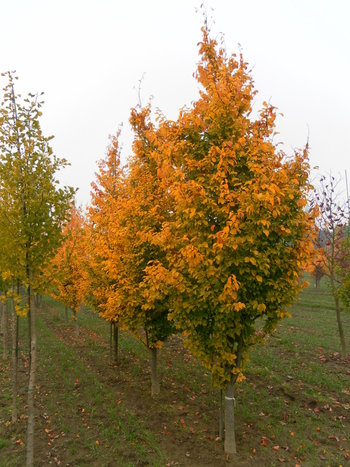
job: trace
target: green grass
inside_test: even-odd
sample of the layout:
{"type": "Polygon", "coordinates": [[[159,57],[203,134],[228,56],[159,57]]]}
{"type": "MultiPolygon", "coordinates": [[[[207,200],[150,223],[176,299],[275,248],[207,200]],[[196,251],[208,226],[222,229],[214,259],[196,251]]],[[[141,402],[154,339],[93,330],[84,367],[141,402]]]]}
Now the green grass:
{"type": "MultiPolygon", "coordinates": [[[[50,424],[39,416],[36,431],[45,441],[42,453],[46,452],[48,438],[44,429],[49,426],[55,434],[64,433],[56,442],[61,464],[80,465],[97,462],[101,465],[139,466],[145,460],[152,466],[171,464],[186,465],[203,455],[214,466],[222,466],[225,460],[220,443],[213,441],[218,434],[218,390],[212,387],[210,374],[183,348],[180,336],[172,337],[159,352],[159,375],[162,394],[157,398],[150,398],[150,354],[144,345],[126,332],[119,332],[120,360],[117,366],[109,367],[109,325],[85,307],[84,312],[77,314],[82,337],[75,341],[73,332],[74,322],[69,316],[68,329],[64,322],[64,306],[50,298],[46,298],[44,310],[38,317],[38,387],[35,399],[42,407],[40,414],[48,413],[50,424]],[[189,431],[190,426],[196,428],[193,436],[189,431]],[[191,462],[185,452],[191,449],[191,462]]],[[[266,344],[255,347],[245,371],[246,380],[235,387],[236,406],[236,434],[239,453],[234,465],[246,465],[251,456],[256,465],[266,466],[279,465],[281,458],[303,466],[333,466],[346,465],[349,449],[350,417],[349,402],[349,364],[340,359],[340,345],[332,297],[325,282],[321,281],[320,290],[311,287],[302,293],[292,309],[292,318],[282,321],[266,344]],[[267,438],[268,446],[261,446],[262,436],[267,438]],[[280,446],[278,451],[273,451],[272,446],[280,446]]],[[[9,382],[0,393],[5,404],[0,410],[0,453],[7,452],[7,466],[20,464],[24,459],[23,449],[13,452],[13,431],[3,425],[10,415],[11,392],[9,382]]],[[[350,348],[350,314],[341,312],[348,348],[350,348]]],[[[26,321],[21,319],[21,341],[22,359],[26,354],[26,321]]],[[[26,394],[22,393],[19,398],[21,413],[25,413],[26,394]]],[[[17,428],[18,434],[25,441],[25,419],[17,428]]],[[[1,364],[4,374],[9,371],[9,365],[1,364]]]]}

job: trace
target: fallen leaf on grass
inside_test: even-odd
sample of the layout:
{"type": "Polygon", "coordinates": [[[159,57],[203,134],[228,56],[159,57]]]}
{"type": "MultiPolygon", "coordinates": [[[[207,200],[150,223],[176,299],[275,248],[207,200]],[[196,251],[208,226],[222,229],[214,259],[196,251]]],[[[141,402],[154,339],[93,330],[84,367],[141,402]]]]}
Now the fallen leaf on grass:
{"type": "Polygon", "coordinates": [[[279,447],[281,446],[273,446],[273,450],[277,451],[278,449],[279,451],[279,447]]]}
{"type": "Polygon", "coordinates": [[[287,461],[283,458],[278,458],[278,461],[282,463],[287,461]]]}
{"type": "Polygon", "coordinates": [[[319,456],[320,460],[327,460],[325,459],[327,458],[322,455],[319,456]]]}
{"type": "Polygon", "coordinates": [[[328,436],[328,439],[334,439],[338,442],[339,442],[339,438],[335,436],[331,435],[332,436],[328,436]]]}
{"type": "Polygon", "coordinates": [[[262,437],[261,445],[263,446],[267,446],[268,443],[266,438],[264,437],[262,437]]]}

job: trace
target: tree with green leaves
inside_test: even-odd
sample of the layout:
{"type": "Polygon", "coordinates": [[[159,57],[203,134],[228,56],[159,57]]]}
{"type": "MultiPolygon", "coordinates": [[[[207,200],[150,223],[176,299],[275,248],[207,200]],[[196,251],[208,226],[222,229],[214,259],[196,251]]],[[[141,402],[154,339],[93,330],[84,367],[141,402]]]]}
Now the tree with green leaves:
{"type": "Polygon", "coordinates": [[[0,109],[0,183],[1,229],[11,234],[12,238],[11,248],[3,253],[8,256],[7,261],[9,273],[16,275],[19,265],[21,269],[20,277],[28,290],[28,305],[30,353],[30,367],[28,389],[28,419],[27,466],[31,467],[34,462],[34,398],[36,367],[36,349],[37,343],[34,294],[44,288],[42,269],[45,269],[62,239],[62,229],[67,219],[67,214],[74,192],[73,188],[67,187],[59,188],[56,176],[57,171],[66,166],[68,162],[54,155],[49,143],[52,137],[45,137],[41,130],[40,122],[42,102],[40,96],[31,94],[22,102],[14,89],[15,76],[10,71],[2,75],[7,77],[8,82],[4,89],[4,97],[0,109]]]}

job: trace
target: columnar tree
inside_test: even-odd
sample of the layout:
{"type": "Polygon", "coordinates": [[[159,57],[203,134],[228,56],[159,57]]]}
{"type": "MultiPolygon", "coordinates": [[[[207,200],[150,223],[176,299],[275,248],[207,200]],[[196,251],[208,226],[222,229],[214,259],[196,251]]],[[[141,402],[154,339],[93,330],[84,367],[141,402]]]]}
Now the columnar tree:
{"type": "Polygon", "coordinates": [[[14,275],[19,264],[24,272],[25,284],[29,291],[30,356],[31,360],[28,388],[28,421],[27,466],[32,466],[34,461],[34,399],[36,364],[36,328],[34,298],[34,293],[42,288],[43,270],[52,257],[62,238],[62,229],[74,191],[70,187],[59,188],[55,172],[67,165],[66,160],[56,158],[49,144],[51,137],[45,137],[42,133],[40,125],[41,108],[42,104],[38,95],[30,94],[22,103],[14,90],[14,77],[9,71],[6,75],[9,83],[4,87],[4,97],[0,110],[0,204],[5,206],[6,214],[2,221],[13,237],[12,261],[7,270],[14,275]]]}
{"type": "Polygon", "coordinates": [[[314,214],[305,209],[309,188],[309,168],[307,148],[288,157],[276,148],[273,139],[275,129],[276,109],[265,103],[257,121],[251,118],[252,100],[255,94],[252,77],[242,57],[230,56],[210,36],[206,23],[202,29],[203,39],[200,45],[200,61],[195,75],[200,87],[200,96],[191,109],[182,110],[177,121],[166,125],[168,132],[167,144],[163,148],[159,170],[173,181],[167,191],[174,199],[172,215],[164,221],[161,232],[152,242],[162,243],[167,261],[148,266],[149,283],[153,277],[154,291],[173,289],[170,318],[186,334],[185,343],[212,373],[215,386],[225,389],[225,452],[236,453],[234,429],[234,384],[243,378],[244,365],[248,361],[250,348],[274,330],[279,321],[289,314],[287,310],[302,287],[301,270],[309,256],[312,245],[314,214]],[[263,319],[263,331],[257,331],[256,321],[263,319]]]}
{"type": "Polygon", "coordinates": [[[123,250],[120,235],[121,231],[118,227],[118,199],[124,197],[124,176],[123,169],[120,163],[120,149],[119,144],[120,128],[116,136],[110,137],[110,143],[108,147],[106,157],[99,162],[99,170],[96,182],[92,183],[92,203],[88,211],[88,223],[86,227],[86,258],[85,267],[88,273],[88,288],[87,299],[90,306],[104,319],[110,324],[114,340],[114,359],[116,363],[118,356],[118,335],[119,327],[123,326],[123,300],[121,284],[125,279],[124,270],[123,250]]]}
{"type": "Polygon", "coordinates": [[[84,218],[81,209],[77,207],[73,204],[70,210],[70,221],[64,226],[63,233],[65,239],[56,251],[55,257],[51,260],[47,273],[48,277],[52,276],[51,285],[52,295],[73,311],[73,316],[75,323],[75,334],[77,338],[79,333],[77,313],[82,304],[87,291],[87,272],[83,266],[85,255],[85,241],[84,218]]]}
{"type": "Polygon", "coordinates": [[[148,279],[147,268],[153,264],[155,268],[160,263],[167,265],[165,250],[162,245],[154,240],[161,231],[163,223],[168,221],[174,211],[171,203],[172,197],[168,195],[165,182],[161,183],[162,175],[160,168],[161,154],[164,143],[163,136],[168,135],[162,130],[168,126],[164,120],[160,132],[150,120],[151,107],[137,108],[132,110],[130,120],[135,135],[133,145],[133,151],[128,163],[128,171],[125,183],[127,194],[121,205],[119,220],[123,236],[124,256],[124,266],[129,283],[122,287],[125,298],[125,315],[124,320],[128,328],[145,343],[151,352],[152,396],[160,392],[157,376],[157,351],[170,335],[174,333],[175,329],[173,322],[168,319],[169,309],[169,294],[164,288],[161,293],[157,288],[158,277],[153,283],[148,279]],[[139,336],[138,331],[141,327],[144,331],[144,337],[139,336]]]}

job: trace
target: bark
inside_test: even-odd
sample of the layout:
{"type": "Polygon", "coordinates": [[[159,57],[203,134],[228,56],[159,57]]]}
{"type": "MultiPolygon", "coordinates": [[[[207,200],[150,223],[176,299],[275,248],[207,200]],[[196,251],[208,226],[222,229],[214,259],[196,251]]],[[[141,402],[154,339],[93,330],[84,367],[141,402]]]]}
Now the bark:
{"type": "MultiPolygon", "coordinates": [[[[28,338],[29,358],[29,369],[28,371],[30,375],[31,369],[31,363],[32,359],[31,352],[31,345],[32,333],[31,326],[32,322],[31,317],[31,300],[30,296],[31,292],[31,288],[29,287],[28,286],[27,293],[28,313],[27,312],[28,324],[28,338]]],[[[34,301],[34,297],[32,297],[33,299],[33,303],[34,301]]]]}
{"type": "Polygon", "coordinates": [[[3,333],[3,329],[4,325],[3,320],[4,316],[3,315],[3,310],[2,303],[0,300],[0,309],[1,323],[1,327],[0,334],[2,337],[3,333]]]}
{"type": "MultiPolygon", "coordinates": [[[[232,368],[227,368],[230,372],[230,379],[227,385],[225,393],[225,453],[230,454],[237,454],[235,435],[234,412],[235,403],[235,399],[233,393],[233,387],[237,379],[237,375],[232,375],[232,368]]],[[[241,363],[243,340],[241,335],[238,343],[237,354],[237,363],[236,367],[240,369],[241,363]]]]}
{"type": "MultiPolygon", "coordinates": [[[[19,344],[19,317],[17,314],[17,317],[16,322],[17,320],[16,327],[16,366],[18,369],[18,362],[19,344]]],[[[17,293],[18,297],[20,294],[20,290],[19,283],[17,280],[17,293]]]]}
{"type": "Polygon", "coordinates": [[[113,328],[113,324],[111,320],[110,325],[110,334],[109,351],[109,360],[110,366],[112,363],[112,342],[113,328]]]}
{"type": "Polygon", "coordinates": [[[220,389],[220,402],[219,400],[220,405],[219,422],[219,433],[220,441],[224,440],[223,439],[223,403],[222,399],[223,391],[224,390],[220,389]]]}
{"type": "Polygon", "coordinates": [[[234,379],[234,375],[232,373],[230,380],[227,384],[225,395],[225,453],[232,454],[237,454],[236,445],[234,424],[234,402],[235,400],[233,394],[234,379]]]}
{"type": "Polygon", "coordinates": [[[338,297],[334,297],[335,301],[336,316],[337,320],[339,333],[341,344],[342,354],[342,358],[346,359],[346,343],[345,341],[343,328],[341,320],[340,311],[340,305],[338,297]]]}
{"type": "Polygon", "coordinates": [[[12,293],[11,302],[12,329],[12,356],[11,354],[12,360],[12,422],[17,422],[17,315],[15,310],[15,306],[14,299],[12,293]]]}
{"type": "MultiPolygon", "coordinates": [[[[29,376],[28,393],[28,408],[27,443],[27,452],[26,467],[33,467],[34,459],[34,391],[35,387],[36,365],[36,339],[37,341],[36,333],[35,312],[35,308],[34,297],[31,290],[30,304],[31,308],[30,312],[31,324],[31,363],[29,376]]],[[[33,280],[33,274],[30,270],[30,279],[33,280]]]]}
{"type": "Polygon", "coordinates": [[[118,339],[119,335],[118,334],[118,330],[119,330],[115,323],[114,324],[114,363],[117,363],[118,361],[118,339]]]}
{"type": "Polygon", "coordinates": [[[160,388],[157,376],[157,348],[151,348],[151,370],[152,388],[151,392],[152,396],[160,393],[160,388]]]}
{"type": "Polygon", "coordinates": [[[5,299],[6,300],[2,305],[2,310],[3,330],[3,359],[6,360],[8,356],[8,317],[7,300],[5,299]]]}
{"type": "Polygon", "coordinates": [[[68,308],[65,304],[65,324],[68,325],[68,308]]]}
{"type": "Polygon", "coordinates": [[[77,319],[77,311],[75,310],[73,310],[75,322],[75,337],[78,337],[79,335],[79,331],[77,319]]]}

